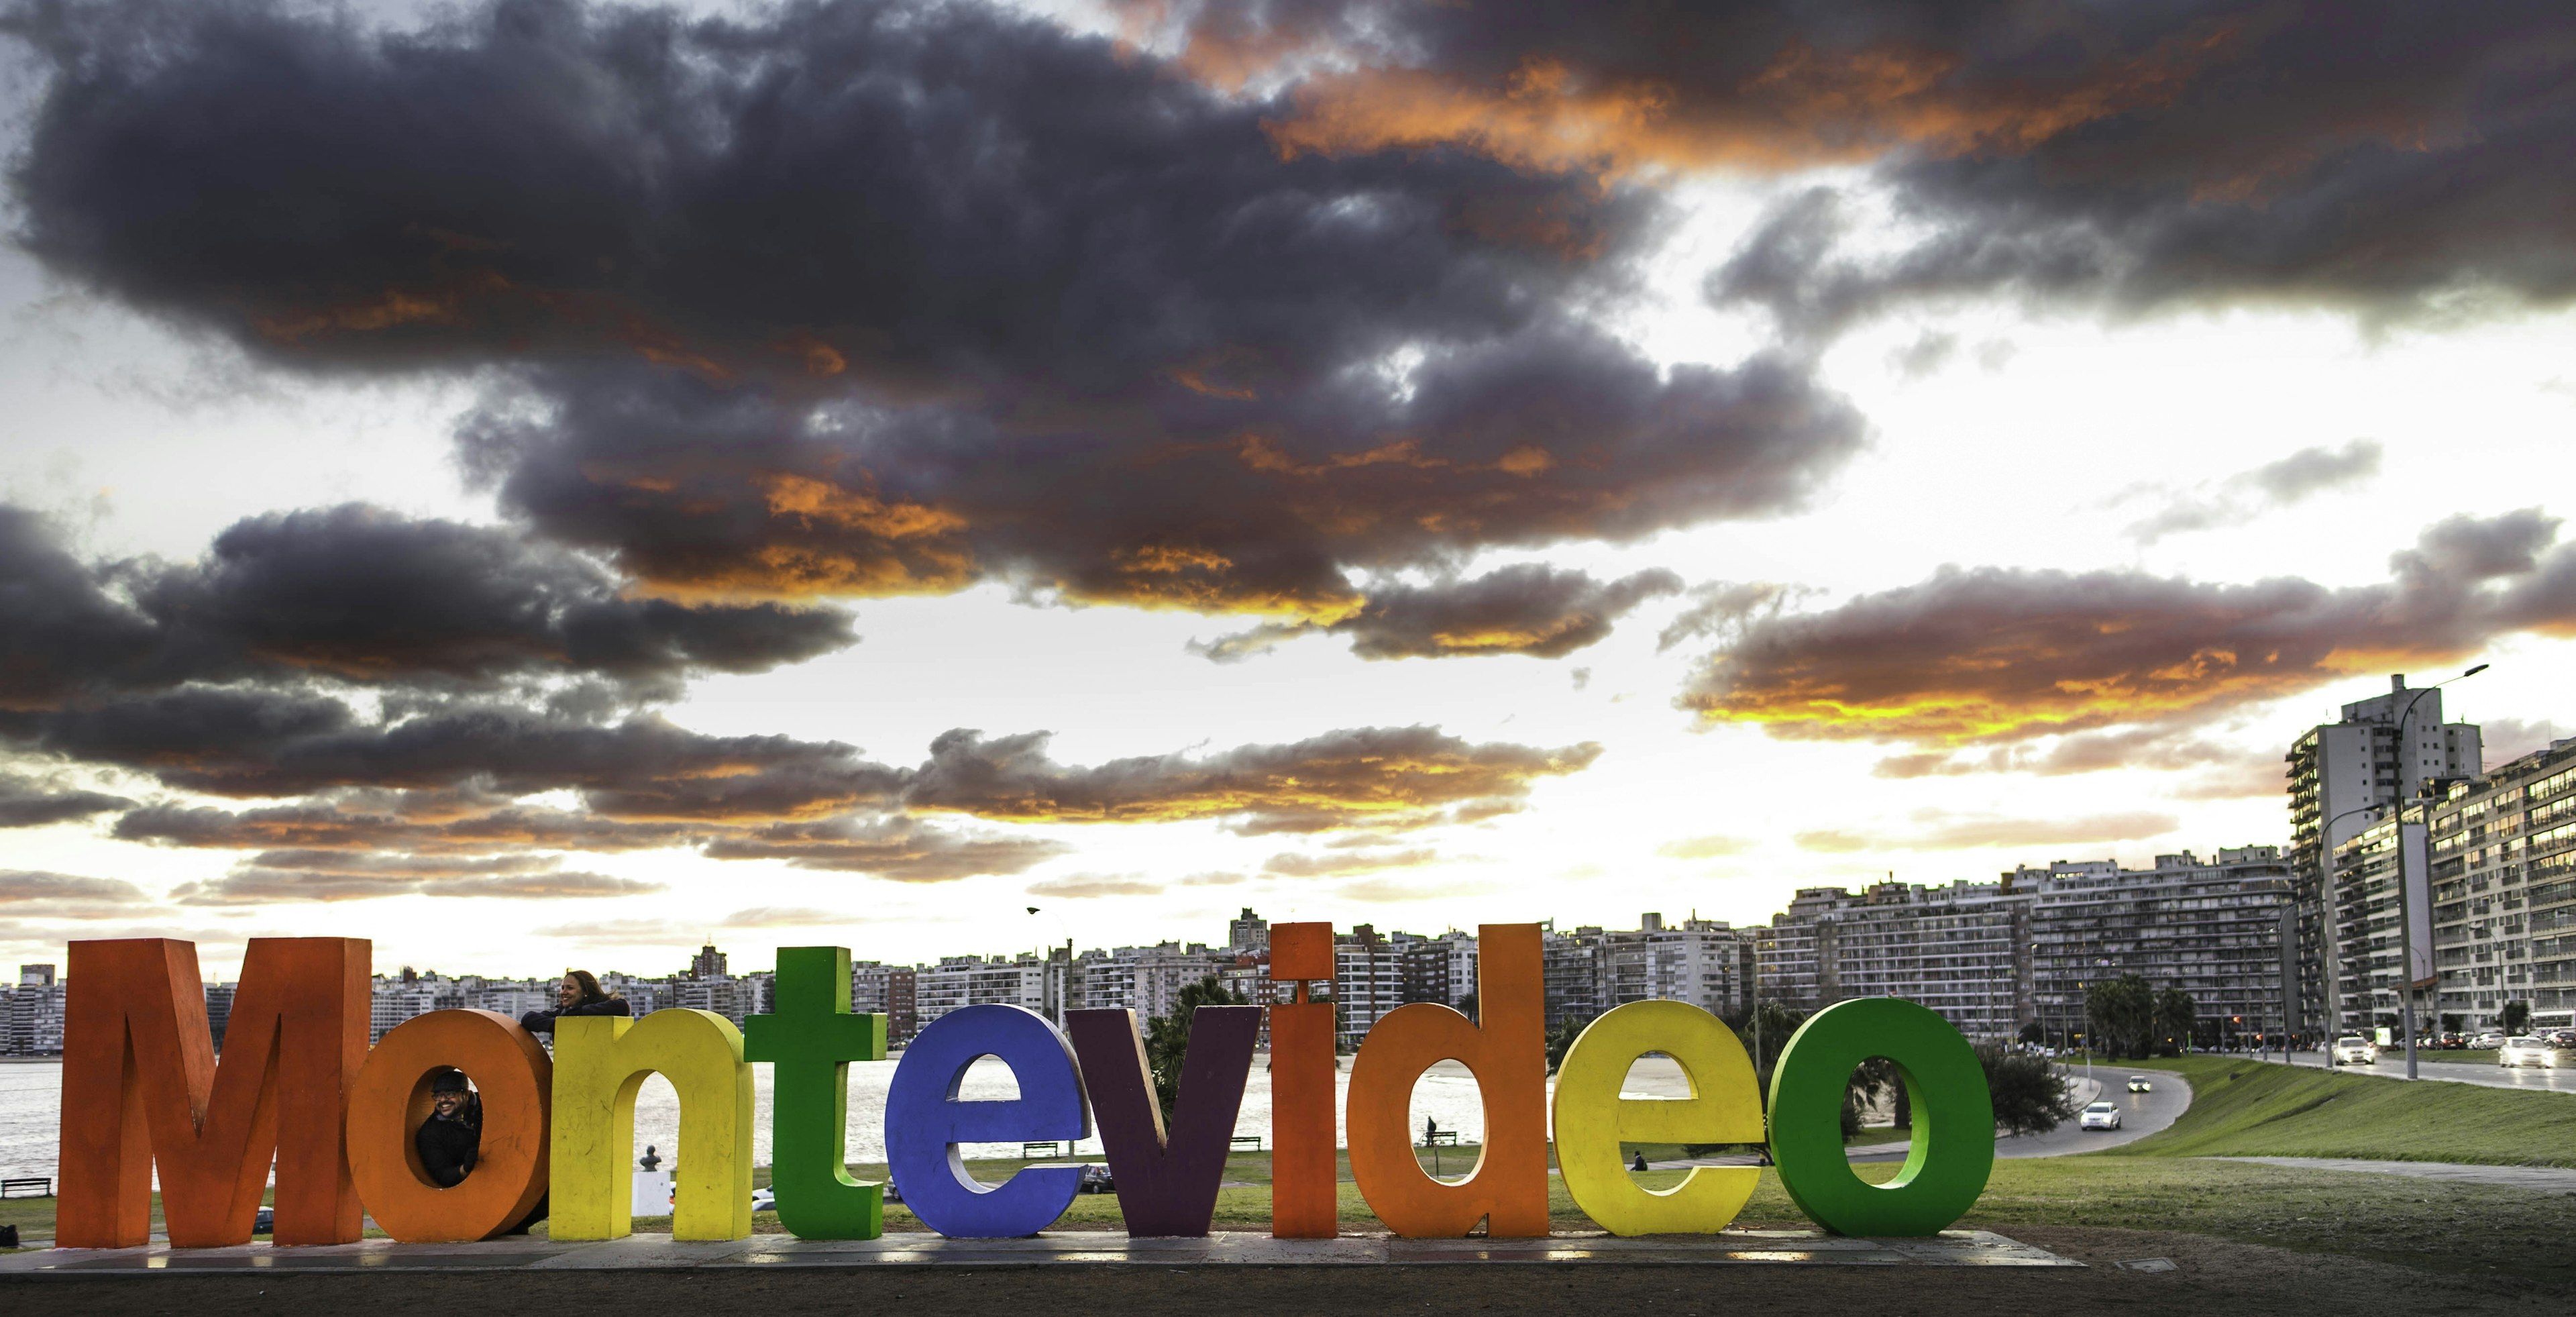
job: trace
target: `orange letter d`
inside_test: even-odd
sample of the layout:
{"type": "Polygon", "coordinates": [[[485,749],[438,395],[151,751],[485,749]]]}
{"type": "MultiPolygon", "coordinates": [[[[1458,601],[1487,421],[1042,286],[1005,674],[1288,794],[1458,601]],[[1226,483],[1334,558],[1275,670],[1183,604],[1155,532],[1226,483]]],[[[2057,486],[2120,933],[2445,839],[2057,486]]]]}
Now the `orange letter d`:
{"type": "Polygon", "coordinates": [[[1540,930],[1534,923],[1479,927],[1478,998],[1481,1027],[1447,1006],[1425,1003],[1402,1006],[1376,1023],[1353,1060],[1346,1120],[1352,1177],[1372,1209],[1397,1236],[1459,1238],[1484,1219],[1491,1237],[1541,1237],[1549,1231],[1545,1106],[1544,997],[1540,930]],[[1416,1080],[1428,1067],[1446,1058],[1462,1062],[1473,1072],[1482,1094],[1486,1138],[1474,1169],[1462,1183],[1445,1184],[1427,1175],[1410,1145],[1409,1101],[1416,1080]]]}

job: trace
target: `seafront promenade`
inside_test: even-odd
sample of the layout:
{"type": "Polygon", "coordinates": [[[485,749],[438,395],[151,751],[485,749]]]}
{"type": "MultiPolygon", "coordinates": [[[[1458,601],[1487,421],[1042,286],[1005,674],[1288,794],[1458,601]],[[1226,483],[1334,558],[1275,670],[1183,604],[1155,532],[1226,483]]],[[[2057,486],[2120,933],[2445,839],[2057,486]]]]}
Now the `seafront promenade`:
{"type": "Polygon", "coordinates": [[[466,1244],[399,1244],[384,1240],[285,1249],[258,1243],[228,1248],[173,1250],[164,1245],[116,1250],[51,1249],[0,1256],[0,1275],[77,1277],[259,1271],[388,1272],[560,1271],[1102,1266],[1195,1267],[1342,1267],[1480,1264],[1755,1265],[1991,1267],[2061,1267],[2081,1264],[1989,1231],[1953,1229],[1934,1237],[1878,1240],[1842,1238],[1811,1230],[1731,1230],[1712,1236],[1619,1238],[1596,1232],[1562,1233],[1531,1239],[1402,1239],[1375,1232],[1324,1240],[1279,1240],[1260,1233],[1224,1232],[1201,1238],[1136,1238],[1112,1232],[1063,1232],[1022,1239],[950,1239],[925,1232],[892,1233],[870,1241],[801,1240],[780,1234],[725,1241],[676,1241],[664,1234],[640,1234],[616,1241],[577,1243],[521,1238],[466,1244]]]}

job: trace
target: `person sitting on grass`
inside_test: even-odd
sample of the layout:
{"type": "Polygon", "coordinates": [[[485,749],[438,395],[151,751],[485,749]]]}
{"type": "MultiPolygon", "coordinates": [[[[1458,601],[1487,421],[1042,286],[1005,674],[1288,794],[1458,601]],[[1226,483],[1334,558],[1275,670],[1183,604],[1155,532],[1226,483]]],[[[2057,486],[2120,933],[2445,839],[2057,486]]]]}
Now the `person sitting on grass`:
{"type": "Polygon", "coordinates": [[[534,1033],[553,1033],[556,1019],[569,1016],[631,1016],[632,1010],[626,998],[607,992],[590,971],[575,969],[567,972],[558,985],[558,1007],[529,1012],[521,1016],[521,1026],[534,1033]]]}
{"type": "Polygon", "coordinates": [[[471,1093],[465,1075],[452,1068],[443,1068],[431,1078],[432,1112],[415,1134],[415,1145],[423,1169],[439,1188],[455,1187],[474,1170],[478,1152],[481,1115],[480,1099],[471,1093]]]}

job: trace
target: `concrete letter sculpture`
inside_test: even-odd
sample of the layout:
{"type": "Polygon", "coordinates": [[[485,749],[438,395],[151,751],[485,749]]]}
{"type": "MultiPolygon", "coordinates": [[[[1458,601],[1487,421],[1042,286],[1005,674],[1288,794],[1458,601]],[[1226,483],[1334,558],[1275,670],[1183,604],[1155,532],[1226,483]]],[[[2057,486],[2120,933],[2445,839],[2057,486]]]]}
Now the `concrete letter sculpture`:
{"type": "Polygon", "coordinates": [[[1194,1010],[1171,1126],[1167,1132],[1133,1011],[1125,1009],[1074,1010],[1066,1017],[1115,1185],[1122,1216],[1130,1236],[1203,1236],[1208,1233],[1260,1027],[1260,1006],[1201,1006],[1194,1010]]]}
{"type": "Polygon", "coordinates": [[[1333,1002],[1309,1000],[1310,982],[1332,983],[1337,968],[1330,922],[1274,924],[1270,933],[1269,979],[1293,984],[1293,1000],[1270,1006],[1273,1170],[1273,1236],[1280,1238],[1333,1238],[1338,1230],[1336,1011],[1333,1002]]]}
{"type": "Polygon", "coordinates": [[[1570,1048],[1559,1067],[1553,1105],[1557,1163],[1569,1194],[1586,1214],[1612,1234],[1715,1233],[1739,1214],[1759,1181],[1758,1167],[1697,1167],[1670,1191],[1648,1191],[1635,1183],[1621,1159],[1621,1142],[1761,1144],[1765,1134],[1755,1073],[1740,1041],[1726,1026],[1699,1006],[1661,1000],[1623,1004],[1593,1021],[1570,1048]],[[1691,1094],[1685,1099],[1621,1099],[1621,1091],[1632,1062],[1652,1051],[1670,1056],[1682,1069],[1691,1094]]]}
{"type": "Polygon", "coordinates": [[[852,1013],[850,953],[841,947],[794,947],[778,951],[775,1014],[750,1016],[745,1023],[745,1055],[749,1060],[774,1064],[773,1183],[780,1221],[792,1234],[809,1239],[875,1239],[882,1235],[882,1183],[850,1177],[845,1161],[849,1062],[883,1060],[887,1053],[887,1016],[852,1013]]]}
{"type": "Polygon", "coordinates": [[[276,1170],[274,1242],[284,1245],[352,1242],[360,1235],[361,1210],[345,1157],[342,1118],[351,1081],[366,1057],[371,945],[361,938],[250,939],[219,1068],[215,1059],[194,944],[160,939],[75,941],[69,946],[57,1239],[64,1247],[130,1247],[148,1242],[153,1170],[158,1165],[168,1237],[177,1248],[248,1243],[274,1155],[276,1170]]]}
{"type": "MultiPolygon", "coordinates": [[[[776,1066],[775,1180],[782,1225],[803,1238],[870,1239],[883,1231],[883,1187],[851,1178],[845,1165],[848,1064],[886,1056],[886,1017],[853,1012],[845,948],[781,948],[775,1013],[751,1017],[749,1042],[720,1014],[699,1010],[559,1018],[551,1064],[536,1039],[502,1015],[436,1011],[399,1025],[368,1053],[370,944],[360,939],[251,939],[218,1065],[192,944],[156,939],[74,941],[65,1025],[58,1244],[79,1249],[148,1243],[156,1172],[173,1247],[245,1244],[275,1165],[275,1241],[282,1246],[355,1241],[364,1210],[402,1242],[488,1239],[524,1222],[551,1192],[550,1235],[563,1241],[618,1239],[668,1198],[677,1240],[738,1240],[751,1232],[755,1060],[776,1066]],[[436,1188],[415,1151],[431,1072],[452,1065],[480,1088],[483,1119],[474,1169],[455,1187],[436,1188]],[[681,1099],[676,1185],[633,1198],[634,1100],[651,1073],[665,1075],[681,1099]]],[[[1264,1007],[1199,1008],[1167,1128],[1131,1011],[1073,1011],[1068,1021],[1080,1050],[1042,1016],[1016,1006],[974,1005],[943,1014],[915,1038],[892,1078],[883,1115],[890,1176],[922,1223],[951,1238],[1027,1237],[1056,1221],[1081,1187],[1081,1167],[1040,1164],[988,1185],[967,1173],[961,1145],[1082,1139],[1092,1128],[1087,1079],[1132,1236],[1204,1235],[1209,1229],[1264,1007]],[[967,1071],[984,1056],[1009,1066],[1021,1095],[1005,1102],[960,1100],[967,1071]]],[[[1478,1022],[1432,1003],[1401,1006],[1367,1030],[1351,1069],[1345,1121],[1356,1188],[1389,1230],[1406,1237],[1536,1237],[1548,1233],[1548,1133],[1539,927],[1520,923],[1479,928],[1478,1022]],[[1445,1058],[1465,1063],[1482,1091],[1485,1142],[1464,1180],[1433,1180],[1410,1147],[1410,1097],[1420,1075],[1445,1058]]],[[[1787,1041],[1769,1092],[1768,1142],[1784,1188],[1818,1226],[1855,1237],[1937,1234],[1974,1205],[1993,1167],[1993,1108],[1980,1058],[1953,1026],[1914,1002],[1879,998],[1840,1002],[1814,1015],[1787,1041]],[[1848,1075],[1871,1057],[1894,1062],[1915,1113],[1909,1158],[1885,1186],[1862,1182],[1845,1158],[1839,1123],[1848,1075]]],[[[1623,1143],[1750,1143],[1766,1136],[1752,1068],[1733,1034],[1699,1007],[1653,1000],[1623,1005],[1589,1024],[1565,1055],[1554,1099],[1556,1156],[1571,1198],[1615,1235],[1720,1231],[1741,1211],[1757,1178],[1751,1168],[1696,1168],[1670,1191],[1644,1191],[1620,1164],[1623,1143]],[[1689,1084],[1683,1099],[1622,1099],[1629,1065],[1650,1052],[1672,1057],[1689,1084]]],[[[1337,1234],[1335,1004],[1312,993],[1336,974],[1331,925],[1292,922],[1271,928],[1269,979],[1294,986],[1268,1012],[1271,1048],[1274,1237],[1328,1239],[1337,1234]]]]}
{"type": "Polygon", "coordinates": [[[891,1175],[906,1207],[932,1229],[949,1237],[1002,1238],[1033,1235],[1060,1216],[1079,1190],[1082,1170],[1075,1166],[1031,1166],[996,1185],[981,1184],[968,1173],[957,1149],[959,1143],[1081,1139],[1091,1132],[1076,1057],[1062,1035],[1042,1017],[1021,1007],[986,1003],[944,1013],[910,1042],[888,1088],[884,1130],[891,1175]],[[1017,1100],[961,1101],[957,1092],[969,1066],[988,1054],[1008,1065],[1020,1090],[1017,1100]]]}
{"type": "Polygon", "coordinates": [[[483,1010],[441,1010],[415,1017],[390,1030],[369,1055],[351,1090],[348,1113],[348,1153],[351,1173],[368,1213],[387,1234],[401,1242],[465,1242],[498,1236],[522,1222],[548,1192],[553,1065],[534,1036],[504,1015],[483,1010]],[[431,1113],[431,1074],[451,1066],[469,1076],[479,1093],[482,1121],[474,1168],[460,1184],[442,1189],[428,1178],[419,1158],[414,1134],[431,1113]]]}
{"type": "Polygon", "coordinates": [[[1770,1099],[1772,1157],[1784,1187],[1805,1214],[1825,1229],[1848,1236],[1918,1236],[1935,1234],[1955,1222],[1979,1198],[1995,1160],[1992,1100],[1981,1062],[1959,1031],[1935,1012],[1902,998],[1867,998],[1839,1002],[1815,1014],[1793,1034],[1775,1067],[1770,1099]],[[1854,1174],[1844,1150],[1840,1122],[1841,1099],[1854,1067],[1875,1056],[1894,1061],[1909,1095],[1913,1124],[1909,1155],[1898,1175],[1883,1185],[1872,1186],[1854,1174]]]}
{"type": "Polygon", "coordinates": [[[1541,1237],[1549,1231],[1541,937],[1537,924],[1480,926],[1478,988],[1481,1027],[1448,1006],[1420,1003],[1400,1007],[1376,1023],[1353,1060],[1346,1125],[1353,1178],[1373,1211],[1397,1236],[1458,1238],[1484,1219],[1491,1237],[1541,1237]],[[1473,1171],[1461,1184],[1437,1182],[1422,1168],[1410,1145],[1409,1101],[1416,1080],[1429,1066],[1447,1058],[1462,1061],[1474,1073],[1482,1093],[1486,1139],[1473,1171]]]}
{"type": "Polygon", "coordinates": [[[679,1095],[680,1123],[672,1234],[675,1239],[718,1240],[748,1237],[751,1231],[754,1093],[752,1070],[743,1058],[741,1035],[727,1018],[705,1010],[665,1009],[637,1021],[608,1015],[557,1019],[549,1234],[556,1239],[600,1240],[626,1237],[631,1231],[629,1168],[633,1162],[633,1118],[637,1092],[648,1073],[661,1073],[679,1095]]]}

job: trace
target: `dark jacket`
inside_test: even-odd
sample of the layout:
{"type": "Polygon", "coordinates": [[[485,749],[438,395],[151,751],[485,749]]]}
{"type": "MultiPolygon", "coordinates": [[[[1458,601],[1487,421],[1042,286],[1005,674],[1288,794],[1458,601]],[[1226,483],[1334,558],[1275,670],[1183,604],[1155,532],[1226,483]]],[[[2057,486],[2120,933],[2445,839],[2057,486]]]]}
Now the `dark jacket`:
{"type": "Polygon", "coordinates": [[[564,1008],[554,1008],[526,1013],[521,1018],[522,1027],[532,1032],[552,1033],[556,1018],[571,1016],[632,1016],[630,1004],[621,996],[612,995],[602,1000],[564,1008]]]}
{"type": "Polygon", "coordinates": [[[443,1118],[433,1113],[416,1132],[415,1144],[424,1169],[435,1184],[442,1188],[454,1187],[474,1169],[479,1149],[479,1101],[470,1100],[456,1118],[443,1118]]]}

